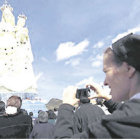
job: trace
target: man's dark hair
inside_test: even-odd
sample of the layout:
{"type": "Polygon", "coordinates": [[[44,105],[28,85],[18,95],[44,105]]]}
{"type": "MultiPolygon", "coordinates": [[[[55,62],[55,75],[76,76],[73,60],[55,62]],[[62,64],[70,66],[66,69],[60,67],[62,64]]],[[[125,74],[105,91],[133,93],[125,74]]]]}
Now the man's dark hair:
{"type": "Polygon", "coordinates": [[[104,52],[106,53],[113,52],[114,56],[114,61],[115,59],[116,64],[122,64],[120,63],[125,62],[132,66],[138,71],[140,72],[140,35],[132,34],[132,33],[120,39],[114,43],[113,43],[111,48],[109,48],[104,52]]]}
{"type": "Polygon", "coordinates": [[[7,106],[12,106],[18,108],[16,109],[20,109],[22,104],[22,101],[20,97],[18,96],[11,96],[7,101],[7,106]]]}
{"type": "Polygon", "coordinates": [[[56,119],[56,115],[53,110],[49,110],[47,111],[48,115],[48,119],[56,119]]]}
{"type": "Polygon", "coordinates": [[[58,111],[58,108],[54,108],[54,111],[58,111]]]}
{"type": "Polygon", "coordinates": [[[31,116],[33,116],[33,112],[29,112],[29,116],[33,117],[31,116]]]}

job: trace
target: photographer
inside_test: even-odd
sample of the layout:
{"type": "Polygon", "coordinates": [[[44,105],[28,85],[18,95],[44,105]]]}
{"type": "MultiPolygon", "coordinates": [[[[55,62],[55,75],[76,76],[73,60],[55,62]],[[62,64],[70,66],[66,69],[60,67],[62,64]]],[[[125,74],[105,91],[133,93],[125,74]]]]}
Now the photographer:
{"type": "MultiPolygon", "coordinates": [[[[73,121],[74,111],[73,113],[74,104],[78,101],[74,98],[76,91],[76,87],[71,87],[70,91],[65,91],[63,103],[59,108],[58,114],[58,118],[56,126],[60,131],[56,131],[54,137],[57,138],[140,138],[140,100],[140,43],[140,35],[130,34],[126,36],[113,43],[111,47],[107,48],[104,53],[103,64],[103,70],[106,76],[104,81],[104,85],[108,86],[111,90],[110,94],[112,95],[112,100],[116,102],[120,102],[124,101],[124,103],[119,106],[118,105],[113,109],[113,113],[110,115],[104,115],[100,121],[94,122],[88,126],[88,130],[81,133],[75,135],[73,132],[73,121]],[[65,100],[66,97],[72,97],[69,99],[65,100]],[[64,131],[62,135],[62,127],[64,131]],[[61,130],[59,129],[61,126],[61,130]]],[[[100,89],[95,86],[95,84],[91,84],[91,88],[99,95],[106,91],[100,89]]]]}
{"type": "Polygon", "coordinates": [[[55,127],[54,138],[69,138],[73,136],[74,134],[74,138],[77,138],[77,135],[82,132],[88,130],[88,125],[97,121],[100,120],[102,115],[104,115],[104,113],[102,110],[102,109],[95,105],[91,104],[89,98],[87,94],[84,96],[80,96],[78,97],[79,99],[75,98],[77,97],[77,88],[78,87],[70,86],[65,89],[64,88],[63,97],[63,104],[59,107],[58,112],[58,116],[55,127]],[[75,106],[79,101],[79,107],[75,112],[75,106]]]}
{"type": "Polygon", "coordinates": [[[74,133],[76,134],[84,131],[87,130],[89,124],[90,124],[102,118],[100,117],[105,114],[104,113],[102,109],[96,105],[91,104],[90,101],[89,96],[90,90],[89,88],[85,88],[83,89],[77,89],[76,96],[77,99],[79,99],[79,106],[74,115],[74,133]]]}

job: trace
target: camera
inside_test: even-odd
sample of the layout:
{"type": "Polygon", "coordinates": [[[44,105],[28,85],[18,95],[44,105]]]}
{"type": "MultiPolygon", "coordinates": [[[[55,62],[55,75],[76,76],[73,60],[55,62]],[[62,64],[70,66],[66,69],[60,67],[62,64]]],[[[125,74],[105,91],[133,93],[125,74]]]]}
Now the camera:
{"type": "Polygon", "coordinates": [[[81,89],[77,89],[76,96],[77,99],[87,98],[91,95],[89,95],[90,91],[90,88],[83,88],[81,89]]]}

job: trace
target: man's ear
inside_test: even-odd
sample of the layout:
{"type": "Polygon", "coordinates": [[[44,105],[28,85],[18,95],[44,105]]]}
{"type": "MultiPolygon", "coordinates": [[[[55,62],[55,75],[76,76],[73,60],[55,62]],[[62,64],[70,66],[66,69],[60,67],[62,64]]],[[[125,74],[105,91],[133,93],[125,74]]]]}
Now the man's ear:
{"type": "Polygon", "coordinates": [[[129,78],[132,78],[136,71],[136,69],[132,66],[128,65],[128,72],[129,78]]]}
{"type": "Polygon", "coordinates": [[[126,66],[125,67],[128,73],[129,78],[132,78],[136,71],[136,69],[132,66],[125,62],[122,64],[126,66]]]}

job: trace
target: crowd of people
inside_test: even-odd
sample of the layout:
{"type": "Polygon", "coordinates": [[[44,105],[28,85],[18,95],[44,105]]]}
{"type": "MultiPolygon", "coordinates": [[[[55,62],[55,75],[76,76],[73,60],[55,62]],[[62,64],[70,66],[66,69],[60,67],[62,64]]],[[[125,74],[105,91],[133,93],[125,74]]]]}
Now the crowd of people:
{"type": "Polygon", "coordinates": [[[132,33],[118,40],[105,50],[104,54],[103,63],[103,70],[106,76],[103,84],[111,89],[110,94],[107,94],[105,90],[96,83],[87,83],[85,88],[89,88],[95,92],[94,96],[79,96],[77,99],[77,90],[78,88],[74,86],[70,86],[65,89],[63,93],[63,102],[60,106],[57,113],[51,110],[45,112],[40,110],[38,113],[38,117],[34,121],[32,118],[33,113],[28,114],[25,110],[21,108],[22,101],[20,97],[16,96],[11,96],[7,101],[6,108],[4,102],[0,101],[0,138],[30,138],[34,139],[45,138],[63,139],[70,138],[83,138],[81,139],[96,138],[140,138],[140,72],[140,35],[132,34],[132,33]],[[106,114],[102,109],[103,104],[108,110],[110,114],[106,114]],[[93,100],[97,102],[92,103],[93,100]],[[97,104],[100,104],[100,108],[97,104]]]}
{"type": "Polygon", "coordinates": [[[54,130],[54,126],[56,119],[56,115],[53,110],[44,111],[40,110],[38,112],[38,117],[35,119],[34,120],[33,113],[34,112],[29,112],[29,115],[28,113],[25,109],[21,109],[22,101],[20,97],[19,96],[15,96],[13,95],[7,100],[7,104],[5,105],[6,104],[2,101],[0,101],[0,138],[29,138],[33,139],[48,138],[53,138],[54,130]]]}

